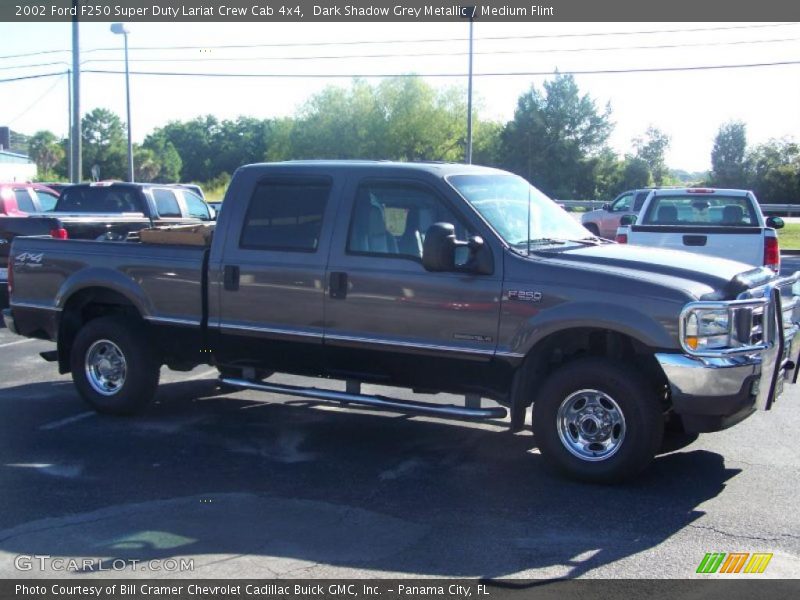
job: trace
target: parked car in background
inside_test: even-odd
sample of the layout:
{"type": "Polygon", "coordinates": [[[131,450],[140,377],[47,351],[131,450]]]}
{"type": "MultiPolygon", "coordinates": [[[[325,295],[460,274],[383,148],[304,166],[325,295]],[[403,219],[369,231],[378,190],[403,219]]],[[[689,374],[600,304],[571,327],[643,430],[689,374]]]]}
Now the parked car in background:
{"type": "Polygon", "coordinates": [[[213,220],[211,212],[204,200],[189,190],[168,185],[118,182],[99,182],[73,185],[65,188],[51,214],[59,218],[68,239],[98,239],[104,236],[121,239],[129,233],[156,225],[179,225],[213,220]]]}
{"type": "Polygon", "coordinates": [[[222,201],[214,201],[212,202],[208,202],[208,205],[214,209],[215,213],[215,218],[219,216],[222,206],[222,201]]]}
{"type": "Polygon", "coordinates": [[[0,215],[11,216],[23,216],[30,213],[48,212],[53,210],[59,196],[58,192],[42,184],[34,183],[14,182],[10,183],[0,183],[0,215]]]}
{"type": "Polygon", "coordinates": [[[184,184],[170,184],[175,187],[182,188],[190,191],[198,196],[202,199],[205,200],[204,192],[200,186],[196,184],[184,184]]]}
{"type": "Polygon", "coordinates": [[[638,213],[652,188],[624,191],[613,202],[606,204],[600,209],[595,210],[582,214],[581,222],[585,228],[595,235],[608,239],[614,239],[622,217],[626,215],[638,213]]]}
{"type": "Polygon", "coordinates": [[[54,191],[59,195],[64,189],[72,184],[69,182],[41,182],[42,185],[46,186],[54,191]]]}
{"type": "Polygon", "coordinates": [[[780,267],[780,253],[776,230],[783,227],[783,220],[777,217],[764,217],[754,193],[746,190],[705,188],[651,190],[633,224],[626,224],[626,218],[618,229],[616,240],[620,243],[624,243],[675,249],[725,258],[756,266],[766,266],[777,272],[780,267]]]}

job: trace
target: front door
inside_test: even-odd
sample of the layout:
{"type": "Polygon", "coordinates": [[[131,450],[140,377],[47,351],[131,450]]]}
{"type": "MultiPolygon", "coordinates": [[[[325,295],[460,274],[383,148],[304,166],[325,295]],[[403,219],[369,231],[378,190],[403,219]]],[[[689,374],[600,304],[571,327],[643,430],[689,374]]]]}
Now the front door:
{"type": "MultiPolygon", "coordinates": [[[[482,373],[481,367],[491,362],[496,349],[501,289],[501,260],[490,276],[461,272],[443,273],[426,271],[422,264],[422,250],[426,231],[433,223],[448,222],[455,225],[458,239],[465,240],[474,231],[446,200],[445,195],[430,184],[415,180],[367,178],[350,182],[343,200],[329,259],[325,300],[325,350],[327,368],[335,375],[389,382],[410,386],[456,380],[465,381],[482,373]]],[[[466,253],[459,261],[466,262],[466,253]]]]}

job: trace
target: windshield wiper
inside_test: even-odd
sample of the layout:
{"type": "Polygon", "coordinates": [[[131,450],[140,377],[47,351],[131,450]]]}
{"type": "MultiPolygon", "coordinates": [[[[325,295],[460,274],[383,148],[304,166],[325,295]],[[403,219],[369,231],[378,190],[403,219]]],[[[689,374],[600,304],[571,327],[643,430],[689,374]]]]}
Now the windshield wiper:
{"type": "Polygon", "coordinates": [[[559,239],[555,238],[548,238],[540,238],[527,240],[523,240],[514,244],[514,246],[541,245],[562,245],[566,243],[566,240],[559,239]]]}
{"type": "Polygon", "coordinates": [[[590,237],[577,239],[563,238],[551,238],[547,237],[528,240],[523,240],[512,245],[517,246],[527,246],[529,243],[531,246],[538,245],[563,245],[567,243],[575,243],[593,245],[597,245],[605,243],[605,240],[594,236],[590,237]]]}

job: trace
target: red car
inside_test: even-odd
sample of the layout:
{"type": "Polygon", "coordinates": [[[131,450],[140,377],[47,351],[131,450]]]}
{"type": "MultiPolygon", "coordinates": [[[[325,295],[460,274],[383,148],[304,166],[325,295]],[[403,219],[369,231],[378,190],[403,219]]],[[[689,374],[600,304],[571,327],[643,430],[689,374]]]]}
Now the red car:
{"type": "Polygon", "coordinates": [[[59,196],[57,192],[46,186],[35,183],[13,182],[11,183],[0,183],[0,216],[24,216],[29,213],[36,213],[52,211],[59,196]]]}

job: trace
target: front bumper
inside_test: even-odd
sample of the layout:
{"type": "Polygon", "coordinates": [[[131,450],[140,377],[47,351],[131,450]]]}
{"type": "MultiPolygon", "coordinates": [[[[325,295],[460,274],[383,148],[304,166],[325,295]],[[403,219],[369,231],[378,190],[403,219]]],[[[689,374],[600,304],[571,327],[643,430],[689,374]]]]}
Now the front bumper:
{"type": "Polygon", "coordinates": [[[754,413],[762,378],[762,357],[756,356],[703,359],[680,354],[658,353],[656,357],[664,372],[669,384],[673,411],[681,418],[684,429],[688,432],[703,432],[718,431],[732,426],[754,413]]]}
{"type": "Polygon", "coordinates": [[[687,432],[705,432],[718,431],[732,426],[754,413],[757,409],[768,410],[781,394],[786,381],[795,382],[800,348],[800,332],[795,331],[788,339],[758,354],[715,358],[702,358],[681,354],[657,353],[656,357],[669,383],[673,411],[680,417],[687,432]]]}

